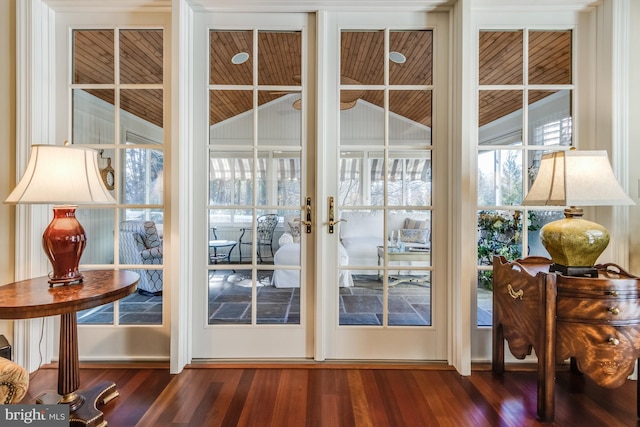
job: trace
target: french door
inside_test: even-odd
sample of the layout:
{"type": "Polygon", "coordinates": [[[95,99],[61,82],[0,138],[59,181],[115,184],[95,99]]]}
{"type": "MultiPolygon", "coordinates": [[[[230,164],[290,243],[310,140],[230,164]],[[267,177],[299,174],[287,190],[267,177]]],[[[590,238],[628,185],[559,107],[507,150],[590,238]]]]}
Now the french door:
{"type": "Polygon", "coordinates": [[[196,17],[195,56],[204,58],[195,79],[203,88],[197,111],[207,112],[194,117],[204,123],[196,150],[203,160],[193,167],[202,196],[195,228],[204,230],[194,238],[195,270],[200,272],[193,286],[193,358],[383,359],[446,360],[445,271],[439,266],[444,238],[436,230],[446,216],[439,189],[445,169],[432,166],[446,160],[446,68],[446,16],[419,14],[321,14],[203,14],[196,17]]]}

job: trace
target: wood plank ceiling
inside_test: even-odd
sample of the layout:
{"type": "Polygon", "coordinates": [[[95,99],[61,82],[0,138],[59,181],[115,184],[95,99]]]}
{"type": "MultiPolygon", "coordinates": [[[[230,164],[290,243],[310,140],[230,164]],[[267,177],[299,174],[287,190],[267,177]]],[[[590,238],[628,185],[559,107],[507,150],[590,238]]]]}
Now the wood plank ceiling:
{"type": "MultiPolygon", "coordinates": [[[[163,127],[162,89],[156,88],[163,82],[163,36],[161,30],[122,30],[119,35],[120,83],[154,85],[147,88],[122,89],[120,93],[120,108],[159,126],[163,127]]],[[[211,33],[210,83],[217,85],[247,85],[247,90],[215,90],[211,97],[210,124],[218,123],[249,110],[253,106],[251,93],[253,62],[252,31],[215,32],[211,33]],[[235,65],[231,59],[239,52],[249,53],[249,60],[235,65]]],[[[384,83],[384,34],[380,31],[346,31],[341,35],[341,83],[368,86],[341,92],[342,108],[348,108],[351,100],[359,98],[378,106],[383,106],[384,91],[370,88],[384,83]]],[[[259,105],[298,91],[303,80],[301,57],[302,44],[300,34],[295,32],[258,32],[258,84],[270,86],[259,92],[258,101],[259,105]]],[[[486,31],[479,34],[479,81],[481,85],[523,85],[523,47],[524,33],[520,31],[486,31]]],[[[529,37],[528,84],[571,84],[571,31],[531,31],[529,37]]],[[[114,32],[107,30],[79,30],[74,33],[73,82],[82,85],[108,85],[114,83],[115,65],[114,32]]],[[[390,33],[390,51],[402,53],[407,60],[403,63],[389,62],[389,81],[391,85],[432,85],[432,31],[399,31],[390,33]]],[[[479,99],[479,126],[522,108],[523,94],[521,90],[507,90],[503,87],[481,91],[479,99]]],[[[431,91],[393,90],[389,99],[390,111],[427,126],[431,125],[431,91]]],[[[114,88],[82,88],[113,105],[115,97],[114,88]]],[[[531,90],[527,102],[532,103],[552,93],[548,90],[531,90]]]]}

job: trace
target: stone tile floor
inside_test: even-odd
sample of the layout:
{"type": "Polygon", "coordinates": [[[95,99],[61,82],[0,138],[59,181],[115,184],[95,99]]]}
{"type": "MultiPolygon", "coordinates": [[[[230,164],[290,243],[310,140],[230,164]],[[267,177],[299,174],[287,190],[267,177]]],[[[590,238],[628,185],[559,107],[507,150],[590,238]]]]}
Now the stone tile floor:
{"type": "MultiPolygon", "coordinates": [[[[217,279],[213,281],[214,273],[210,274],[209,291],[209,324],[231,323],[251,324],[251,280],[227,280],[233,272],[216,271],[217,279]],[[224,279],[220,280],[220,274],[224,274],[224,279]]],[[[340,289],[339,315],[341,325],[382,325],[383,296],[379,280],[374,276],[354,276],[354,286],[340,289]]],[[[257,324],[300,324],[300,288],[276,288],[270,285],[270,272],[264,271],[259,278],[259,285],[256,289],[257,296],[256,319],[257,324]]],[[[423,326],[431,324],[431,295],[429,286],[404,283],[389,288],[388,325],[419,325],[423,326]]],[[[162,296],[146,296],[136,293],[119,301],[119,323],[126,325],[161,324],[162,314],[162,296]]],[[[114,304],[108,304],[103,306],[78,312],[78,324],[113,324],[114,304]]],[[[492,302],[492,292],[478,288],[478,307],[477,320],[479,326],[491,326],[492,302]]]]}

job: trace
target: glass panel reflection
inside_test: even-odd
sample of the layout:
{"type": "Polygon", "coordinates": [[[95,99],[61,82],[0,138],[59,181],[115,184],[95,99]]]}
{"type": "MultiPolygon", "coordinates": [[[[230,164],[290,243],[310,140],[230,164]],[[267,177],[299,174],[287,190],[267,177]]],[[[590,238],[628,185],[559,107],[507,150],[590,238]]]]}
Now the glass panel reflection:
{"type": "Polygon", "coordinates": [[[87,237],[87,244],[80,260],[81,264],[114,264],[114,211],[111,209],[95,209],[79,208],[76,212],[76,217],[83,227],[87,237]]]}
{"type": "Polygon", "coordinates": [[[493,301],[493,271],[489,269],[479,269],[478,274],[477,301],[477,326],[492,326],[493,320],[492,321],[493,301]]]}
{"type": "Polygon", "coordinates": [[[302,202],[301,191],[301,160],[299,152],[277,152],[273,154],[276,165],[277,183],[277,202],[278,206],[300,206],[302,202]]]}
{"type": "Polygon", "coordinates": [[[85,310],[77,311],[77,320],[78,324],[89,325],[99,325],[106,324],[110,325],[114,323],[114,303],[110,303],[103,305],[85,310]]]}
{"type": "Polygon", "coordinates": [[[73,126],[73,144],[114,144],[114,128],[113,124],[115,120],[115,92],[111,89],[73,89],[73,114],[72,118],[73,126]]]}
{"type": "Polygon", "coordinates": [[[342,147],[349,146],[369,146],[373,145],[380,146],[384,145],[384,111],[376,106],[373,102],[378,102],[383,105],[384,91],[375,91],[369,90],[367,96],[371,98],[372,102],[363,102],[358,98],[362,92],[342,90],[340,97],[340,143],[342,147]]]}
{"type": "Polygon", "coordinates": [[[259,91],[259,97],[265,98],[265,102],[270,102],[268,108],[259,108],[257,113],[258,115],[258,145],[265,146],[269,145],[274,146],[301,147],[302,121],[302,114],[301,110],[293,105],[296,99],[300,98],[299,92],[290,94],[281,92],[259,91]]]}
{"type": "Polygon", "coordinates": [[[428,85],[432,84],[433,48],[433,31],[390,31],[389,36],[389,83],[392,85],[428,85]]]}
{"type": "Polygon", "coordinates": [[[120,83],[127,84],[161,84],[163,80],[163,30],[121,30],[119,35],[120,47],[120,83]]]}
{"type": "MultiPolygon", "coordinates": [[[[152,294],[144,292],[137,292],[118,301],[119,319],[119,324],[124,325],[158,325],[162,323],[162,313],[163,303],[162,294],[152,294]]],[[[160,275],[163,273],[159,270],[148,270],[147,275],[160,275]]]]}
{"type": "Polygon", "coordinates": [[[560,146],[572,146],[571,90],[547,91],[537,90],[539,91],[529,91],[529,139],[529,145],[560,146]]]}
{"type": "MultiPolygon", "coordinates": [[[[120,91],[121,98],[120,103],[121,110],[160,128],[163,128],[163,91],[160,89],[129,89],[120,91]]],[[[120,117],[123,122],[123,127],[128,123],[129,117],[125,115],[120,117]]]]}
{"type": "Polygon", "coordinates": [[[342,84],[354,84],[379,85],[384,83],[384,31],[343,31],[341,34],[341,51],[340,56],[341,72],[341,76],[351,79],[359,83],[352,83],[348,82],[342,84]]]}
{"type": "Polygon", "coordinates": [[[482,150],[478,152],[478,205],[485,206],[517,205],[521,203],[523,198],[523,168],[522,151],[518,150],[482,150]]]}
{"type": "MultiPolygon", "coordinates": [[[[257,290],[256,321],[259,324],[300,324],[300,281],[299,279],[300,271],[296,271],[278,270],[274,271],[258,270],[257,290]],[[290,272],[288,279],[274,282],[271,276],[277,272],[280,273],[290,272]],[[293,281],[297,273],[298,278],[297,282],[293,281]]],[[[291,253],[296,254],[295,248],[291,253]]],[[[281,273],[280,279],[283,277],[281,273]]]]}
{"type": "Polygon", "coordinates": [[[542,211],[537,210],[528,212],[528,256],[540,256],[548,258],[551,258],[549,254],[542,244],[540,238],[540,229],[548,223],[565,218],[563,210],[547,211],[542,211]]]}
{"type": "Polygon", "coordinates": [[[231,323],[240,324],[251,324],[252,290],[253,283],[251,270],[241,270],[221,269],[209,271],[208,290],[208,324],[227,324],[231,323]]]}
{"type": "Polygon", "coordinates": [[[144,148],[128,148],[121,151],[120,165],[124,165],[121,171],[116,171],[122,179],[118,181],[123,183],[120,189],[120,199],[123,203],[135,205],[152,204],[162,205],[163,201],[164,151],[144,148]]]}
{"type": "Polygon", "coordinates": [[[523,135],[522,136],[523,118],[522,112],[523,104],[523,91],[517,90],[480,90],[479,95],[479,145],[522,145],[523,135]]]}
{"type": "Polygon", "coordinates": [[[210,144],[223,145],[221,144],[248,145],[253,144],[253,91],[225,90],[210,91],[210,96],[211,108],[209,113],[210,121],[210,144]],[[224,122],[233,117],[235,118],[233,122],[224,122]]]}
{"type": "Polygon", "coordinates": [[[522,238],[522,212],[518,210],[513,211],[501,210],[484,210],[478,212],[478,265],[484,265],[488,266],[492,265],[494,256],[504,256],[508,261],[523,257],[522,238]]]}
{"type": "Polygon", "coordinates": [[[516,31],[480,31],[479,36],[479,83],[482,85],[510,85],[523,83],[523,33],[520,29],[516,31]]]}
{"type": "Polygon", "coordinates": [[[239,262],[239,250],[237,247],[240,234],[240,229],[233,224],[234,219],[241,217],[236,210],[226,209],[210,210],[209,219],[208,252],[208,263],[212,265],[214,264],[239,262]]]}
{"type": "Polygon", "coordinates": [[[417,151],[415,152],[394,152],[389,154],[389,164],[387,170],[387,203],[391,206],[431,206],[431,151],[417,151]]]}
{"type": "Polygon", "coordinates": [[[258,84],[263,85],[299,85],[301,82],[301,49],[302,41],[301,32],[258,31],[258,84]]]}
{"type": "Polygon", "coordinates": [[[210,52],[209,56],[210,64],[210,84],[227,85],[251,85],[253,82],[253,31],[210,31],[210,52]]]}
{"type": "MultiPolygon", "coordinates": [[[[410,270],[399,270],[387,276],[387,280],[389,284],[388,309],[388,325],[409,326],[431,326],[431,275],[430,271],[410,270]]],[[[407,261],[417,263],[420,261],[407,261]]]]}
{"type": "Polygon", "coordinates": [[[115,82],[114,30],[73,30],[73,61],[72,82],[75,84],[106,84],[115,82]]]}
{"type": "Polygon", "coordinates": [[[432,122],[431,118],[432,108],[432,91],[389,91],[389,108],[390,112],[389,121],[389,145],[431,146],[432,122]]]}
{"type": "Polygon", "coordinates": [[[339,204],[342,206],[354,206],[362,204],[362,200],[361,185],[364,178],[363,163],[363,152],[341,151],[340,156],[339,194],[339,204]]]}
{"type": "Polygon", "coordinates": [[[251,152],[232,152],[210,151],[209,168],[209,204],[214,205],[226,206],[231,205],[245,205],[250,206],[253,201],[253,161],[251,152]]]}
{"type": "Polygon", "coordinates": [[[565,31],[529,31],[529,74],[528,78],[529,84],[572,84],[572,78],[571,68],[572,60],[572,32],[569,30],[565,31]]]}

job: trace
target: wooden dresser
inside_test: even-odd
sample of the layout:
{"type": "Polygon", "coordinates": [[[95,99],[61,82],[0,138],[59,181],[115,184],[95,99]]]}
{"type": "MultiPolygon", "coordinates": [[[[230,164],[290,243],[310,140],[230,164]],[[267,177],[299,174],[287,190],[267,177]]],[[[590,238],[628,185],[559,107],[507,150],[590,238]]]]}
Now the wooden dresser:
{"type": "MultiPolygon", "coordinates": [[[[556,365],[570,359],[572,368],[580,372],[602,387],[613,388],[622,385],[633,371],[636,361],[640,356],[640,278],[631,275],[614,264],[598,265],[598,278],[565,276],[548,272],[551,260],[539,257],[531,257],[510,262],[503,257],[495,257],[493,264],[493,371],[499,373],[504,372],[504,345],[505,339],[513,356],[523,360],[534,348],[538,358],[538,417],[544,421],[553,421],[554,415],[555,371],[556,365]]],[[[640,399],[638,399],[638,414],[640,418],[640,399]]]]}

